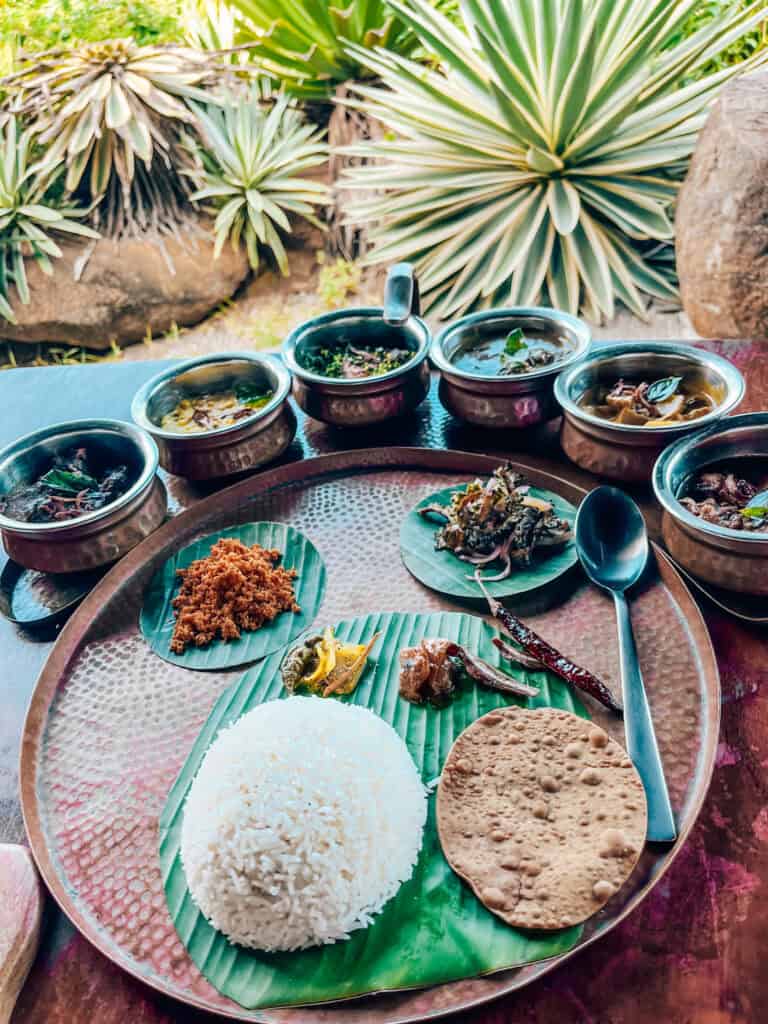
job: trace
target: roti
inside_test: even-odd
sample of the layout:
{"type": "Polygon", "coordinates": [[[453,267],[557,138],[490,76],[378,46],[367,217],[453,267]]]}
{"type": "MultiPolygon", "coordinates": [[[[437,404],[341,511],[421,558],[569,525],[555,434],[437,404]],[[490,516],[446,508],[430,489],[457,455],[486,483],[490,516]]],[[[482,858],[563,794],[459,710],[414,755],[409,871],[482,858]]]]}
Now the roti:
{"type": "Polygon", "coordinates": [[[529,710],[511,706],[483,715],[456,738],[445,762],[437,792],[437,825],[443,852],[452,869],[469,884],[484,905],[510,925],[521,928],[551,930],[575,925],[597,912],[629,878],[643,850],[647,824],[646,798],[641,780],[625,750],[600,727],[569,712],[550,708],[529,710]]]}

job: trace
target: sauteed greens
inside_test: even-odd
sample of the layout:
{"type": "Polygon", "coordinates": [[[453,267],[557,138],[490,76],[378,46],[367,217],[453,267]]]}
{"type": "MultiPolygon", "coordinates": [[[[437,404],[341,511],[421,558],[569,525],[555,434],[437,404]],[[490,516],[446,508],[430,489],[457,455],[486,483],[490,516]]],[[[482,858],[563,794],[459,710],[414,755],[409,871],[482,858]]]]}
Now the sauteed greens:
{"type": "Polygon", "coordinates": [[[383,375],[401,367],[413,357],[414,353],[408,349],[392,348],[381,346],[371,346],[361,343],[344,342],[330,347],[323,347],[303,354],[300,361],[304,368],[317,375],[339,379],[357,379],[383,375]]]}

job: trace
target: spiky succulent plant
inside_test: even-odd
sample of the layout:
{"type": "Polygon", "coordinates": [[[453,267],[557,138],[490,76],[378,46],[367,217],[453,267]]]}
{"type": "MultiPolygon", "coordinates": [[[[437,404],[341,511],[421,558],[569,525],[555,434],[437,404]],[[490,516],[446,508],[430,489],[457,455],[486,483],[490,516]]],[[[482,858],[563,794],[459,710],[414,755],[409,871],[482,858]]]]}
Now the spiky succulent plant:
{"type": "Polygon", "coordinates": [[[236,248],[243,240],[253,269],[258,269],[262,250],[271,252],[283,274],[288,272],[287,258],[281,233],[291,233],[289,214],[297,215],[319,225],[314,213],[315,207],[327,201],[327,186],[302,176],[303,172],[321,164],[327,159],[327,147],[321,140],[321,133],[304,119],[285,96],[278,97],[273,103],[266,103],[255,85],[246,93],[239,91],[230,93],[220,106],[206,107],[191,104],[198,118],[204,145],[200,155],[205,168],[200,187],[192,196],[193,201],[211,204],[215,212],[215,256],[219,254],[228,238],[236,248]]]}
{"type": "Polygon", "coordinates": [[[47,193],[54,182],[44,168],[30,160],[30,132],[19,133],[15,117],[9,116],[0,132],[0,315],[10,322],[16,321],[12,306],[12,287],[22,304],[29,304],[30,297],[24,260],[34,259],[46,274],[52,274],[51,257],[60,257],[61,251],[53,237],[57,234],[82,235],[96,239],[99,235],[73,218],[82,216],[82,211],[72,207],[58,207],[48,200],[47,193]]]}
{"type": "Polygon", "coordinates": [[[349,80],[368,76],[369,72],[356,56],[345,49],[345,42],[355,43],[364,48],[383,47],[395,53],[410,54],[418,47],[418,38],[396,14],[387,0],[341,0],[338,4],[323,0],[229,0],[237,15],[236,42],[250,44],[253,59],[259,62],[267,73],[281,79],[289,91],[307,98],[324,99],[331,95],[336,86],[349,80]]]}
{"type": "Polygon", "coordinates": [[[383,139],[350,147],[349,154],[377,161],[351,170],[348,185],[366,192],[350,211],[350,221],[370,223],[374,250],[368,261],[414,260],[428,304],[444,317],[489,304],[527,304],[543,300],[597,320],[612,315],[616,297],[642,317],[648,294],[666,299],[676,296],[671,210],[710,102],[727,78],[767,60],[768,52],[695,81],[695,71],[766,16],[762,0],[740,10],[729,5],[688,39],[676,35],[697,0],[536,0],[535,4],[500,0],[461,0],[462,26],[458,27],[423,0],[390,0],[391,7],[426,49],[439,55],[442,67],[430,70],[393,54],[350,46],[349,54],[380,78],[384,86],[358,84],[356,106],[391,130],[383,139]]]}
{"type": "Polygon", "coordinates": [[[52,166],[64,161],[66,168],[65,186],[69,192],[94,205],[96,222],[112,234],[130,227],[168,226],[180,221],[192,186],[183,172],[192,168],[186,137],[195,118],[184,101],[190,99],[209,100],[204,88],[218,81],[219,65],[214,55],[182,47],[139,46],[129,39],[82,45],[72,50],[58,49],[25,57],[17,71],[0,82],[7,95],[6,108],[29,120],[38,143],[47,149],[47,159],[52,166]]]}

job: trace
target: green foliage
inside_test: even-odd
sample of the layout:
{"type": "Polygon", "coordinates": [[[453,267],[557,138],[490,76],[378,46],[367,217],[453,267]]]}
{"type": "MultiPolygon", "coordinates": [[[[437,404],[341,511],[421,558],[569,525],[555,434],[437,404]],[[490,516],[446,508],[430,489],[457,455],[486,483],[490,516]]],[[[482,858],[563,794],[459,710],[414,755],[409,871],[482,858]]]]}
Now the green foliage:
{"type": "Polygon", "coordinates": [[[417,37],[394,12],[387,0],[354,0],[336,5],[325,0],[232,0],[231,5],[237,13],[236,42],[250,44],[253,59],[258,61],[267,73],[281,80],[292,93],[308,98],[323,99],[329,96],[337,84],[369,76],[369,72],[356,56],[345,49],[346,40],[365,48],[384,47],[394,53],[413,54],[419,46],[417,37]]]}
{"type": "Polygon", "coordinates": [[[83,42],[94,42],[112,38],[132,37],[138,44],[167,43],[181,40],[179,0],[6,0],[0,6],[0,41],[9,42],[30,52],[83,42]]]}
{"type": "Polygon", "coordinates": [[[197,116],[205,147],[199,154],[205,169],[202,178],[202,187],[191,196],[194,202],[210,201],[217,212],[215,254],[219,254],[228,237],[235,248],[244,241],[252,268],[258,269],[261,248],[271,252],[283,274],[288,274],[287,257],[280,232],[291,233],[289,214],[299,215],[320,227],[313,209],[328,200],[326,186],[301,176],[302,172],[324,163],[328,149],[321,139],[321,135],[283,95],[273,103],[265,103],[255,86],[247,92],[231,92],[218,107],[189,103],[197,116]]]}
{"type": "Polygon", "coordinates": [[[220,71],[213,55],[182,47],[142,47],[126,38],[56,50],[23,58],[15,72],[0,82],[7,95],[6,108],[26,118],[51,167],[66,166],[66,191],[95,206],[94,222],[114,235],[136,227],[143,229],[173,225],[183,219],[183,207],[192,188],[183,174],[194,166],[186,136],[196,120],[184,101],[209,98],[203,87],[217,83],[220,71]]]}
{"type": "MultiPolygon", "coordinates": [[[[696,73],[696,77],[702,77],[729,66],[745,61],[768,46],[768,0],[764,0],[765,18],[761,24],[740,37],[702,66],[696,73]]],[[[679,33],[671,40],[671,45],[675,45],[691,36],[725,11],[739,12],[749,6],[748,0],[701,0],[693,9],[682,26],[679,33]]]]}
{"type": "Polygon", "coordinates": [[[44,169],[30,161],[31,137],[29,131],[19,134],[15,117],[9,117],[0,133],[0,315],[12,323],[16,321],[11,304],[11,287],[22,304],[28,304],[30,300],[25,264],[26,257],[35,259],[44,273],[50,275],[53,271],[51,258],[61,256],[61,251],[53,237],[58,234],[73,234],[96,238],[97,233],[73,219],[82,216],[82,211],[74,208],[57,208],[48,201],[50,178],[44,169]]]}
{"type": "Polygon", "coordinates": [[[350,294],[356,293],[360,285],[362,271],[357,263],[338,257],[335,261],[325,264],[324,255],[321,251],[317,256],[321,266],[318,277],[318,295],[327,308],[334,309],[342,307],[350,294]]]}
{"type": "Polygon", "coordinates": [[[414,261],[427,304],[444,317],[482,306],[528,304],[543,300],[597,320],[612,316],[616,298],[643,317],[647,295],[676,299],[670,211],[708,109],[720,86],[738,70],[754,68],[768,59],[768,50],[692,82],[699,70],[761,23],[765,0],[739,10],[729,5],[684,41],[678,36],[696,4],[694,0],[543,0],[534,5],[505,4],[498,0],[461,0],[462,27],[456,26],[424,0],[391,0],[391,6],[442,64],[431,70],[388,53],[349,46],[349,51],[384,85],[357,84],[355,105],[389,129],[384,138],[347,147],[346,153],[363,161],[349,171],[346,185],[365,191],[349,212],[351,223],[371,223],[372,262],[414,261]]]}

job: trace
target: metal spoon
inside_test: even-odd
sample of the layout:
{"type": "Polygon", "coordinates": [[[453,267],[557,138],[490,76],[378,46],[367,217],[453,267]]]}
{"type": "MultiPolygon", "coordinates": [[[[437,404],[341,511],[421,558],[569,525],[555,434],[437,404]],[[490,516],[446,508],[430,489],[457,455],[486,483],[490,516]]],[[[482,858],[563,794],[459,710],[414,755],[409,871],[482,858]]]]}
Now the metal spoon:
{"type": "Polygon", "coordinates": [[[640,579],[648,558],[648,540],[644,520],[636,503],[621,491],[608,485],[592,490],[579,507],[575,525],[576,548],[583,566],[591,581],[613,594],[617,614],[626,741],[629,754],[641,777],[645,788],[648,808],[648,840],[670,842],[676,838],[676,829],[665,778],[639,664],[625,591],[640,579]]]}

